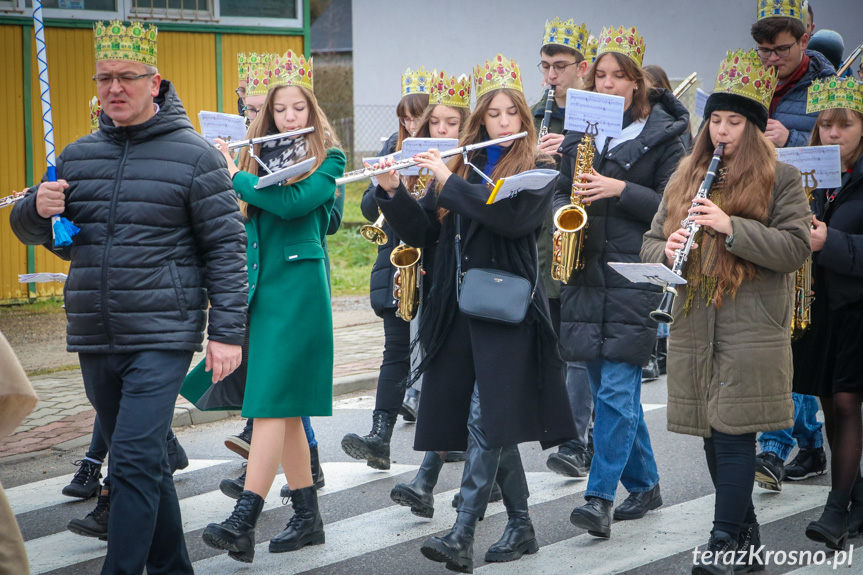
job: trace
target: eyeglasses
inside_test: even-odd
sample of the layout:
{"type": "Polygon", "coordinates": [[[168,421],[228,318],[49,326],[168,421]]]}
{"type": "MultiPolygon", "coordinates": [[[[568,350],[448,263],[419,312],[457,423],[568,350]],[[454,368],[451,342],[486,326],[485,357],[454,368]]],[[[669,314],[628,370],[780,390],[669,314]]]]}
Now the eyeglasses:
{"type": "Polygon", "coordinates": [[[260,111],[260,110],[253,107],[248,106],[244,106],[243,111],[246,117],[250,119],[254,119],[256,116],[260,111]]]}
{"type": "Polygon", "coordinates": [[[420,120],[419,118],[405,117],[400,117],[399,120],[400,122],[403,126],[408,127],[409,125],[413,125],[419,122],[420,120]]]}
{"type": "Polygon", "coordinates": [[[552,68],[554,68],[555,73],[560,74],[564,73],[567,67],[578,64],[578,62],[573,62],[567,63],[557,62],[553,64],[549,64],[548,62],[543,61],[536,65],[540,71],[544,73],[548,72],[552,68]]]}
{"type": "Polygon", "coordinates": [[[246,88],[238,87],[239,88],[235,89],[235,93],[241,98],[245,98],[246,96],[246,88]]]}
{"type": "Polygon", "coordinates": [[[756,49],[760,58],[764,60],[770,59],[774,53],[779,58],[785,58],[790,54],[791,48],[800,41],[774,48],[758,47],[756,49]]]}
{"type": "Polygon", "coordinates": [[[142,78],[149,77],[155,75],[154,73],[145,73],[147,74],[110,76],[102,75],[94,75],[92,78],[98,86],[108,86],[113,85],[114,80],[118,81],[121,86],[127,86],[142,78]]]}

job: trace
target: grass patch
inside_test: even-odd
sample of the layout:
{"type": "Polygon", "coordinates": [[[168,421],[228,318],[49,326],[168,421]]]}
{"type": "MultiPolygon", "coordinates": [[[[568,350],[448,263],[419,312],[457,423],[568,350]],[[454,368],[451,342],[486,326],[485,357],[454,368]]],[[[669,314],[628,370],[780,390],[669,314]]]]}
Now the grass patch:
{"type": "Polygon", "coordinates": [[[334,235],[327,238],[328,250],[331,263],[331,271],[333,296],[367,294],[369,289],[369,277],[372,266],[377,256],[377,247],[361,237],[357,226],[343,227],[334,235]]]}
{"type": "Polygon", "coordinates": [[[368,186],[370,180],[366,179],[346,184],[345,204],[343,215],[343,222],[360,223],[358,222],[366,223],[366,219],[362,214],[360,207],[363,194],[368,186]]]}
{"type": "Polygon", "coordinates": [[[62,298],[49,298],[30,303],[12,305],[4,306],[0,306],[0,316],[11,316],[25,314],[50,314],[62,311],[63,302],[62,298]]]}
{"type": "Polygon", "coordinates": [[[26,371],[26,375],[31,377],[34,376],[48,375],[49,374],[70,371],[77,370],[81,367],[77,365],[68,365],[52,368],[48,368],[26,371]]]}

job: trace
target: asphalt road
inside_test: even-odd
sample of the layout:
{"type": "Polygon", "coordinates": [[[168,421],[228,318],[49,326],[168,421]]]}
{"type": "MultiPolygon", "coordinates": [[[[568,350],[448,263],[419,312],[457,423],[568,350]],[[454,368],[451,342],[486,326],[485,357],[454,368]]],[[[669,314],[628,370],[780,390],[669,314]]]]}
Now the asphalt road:
{"type": "MultiPolygon", "coordinates": [[[[283,529],[292,511],[275,496],[285,477],[278,476],[257,530],[258,550],[253,565],[240,564],[201,543],[201,531],[207,523],[225,520],[234,504],[218,491],[218,479],[240,475],[242,460],[222,447],[225,434],[238,433],[243,423],[237,419],[181,429],[177,432],[192,462],[191,470],[174,477],[186,526],[186,541],[197,573],[259,573],[368,574],[445,574],[443,565],[428,561],[418,551],[427,536],[445,533],[456,516],[449,502],[461,479],[462,463],[445,464],[437,489],[435,518],[422,520],[390,502],[389,491],[396,483],[410,480],[423,455],[412,450],[413,425],[398,422],[392,444],[393,470],[379,473],[343,454],[339,442],[346,432],[369,432],[373,402],[370,398],[339,398],[332,418],[313,419],[328,484],[319,494],[328,543],[288,554],[268,554],[266,541],[283,529]]],[[[541,548],[539,553],[510,564],[485,564],[484,551],[500,537],[507,519],[502,504],[491,504],[486,519],[478,525],[475,547],[476,573],[623,573],[643,575],[690,573],[693,549],[706,543],[711,526],[713,499],[700,439],[666,432],[665,385],[663,380],[644,384],[642,400],[660,472],[664,507],[641,520],[615,523],[610,540],[597,540],[569,523],[570,510],[582,503],[586,480],[569,480],[549,472],[544,463],[548,454],[532,443],[520,446],[531,489],[531,513],[541,548]]],[[[65,523],[90,511],[96,501],[78,502],[58,494],[75,469],[71,464],[82,452],[44,454],[24,461],[0,462],[0,475],[27,543],[33,573],[72,574],[99,574],[106,544],[66,532],[65,523]]],[[[825,548],[804,538],[805,525],[818,517],[830,486],[828,475],[795,484],[787,482],[782,494],[768,493],[756,487],[756,506],[762,525],[762,540],[768,550],[821,552],[825,548]]],[[[863,552],[851,555],[852,565],[801,568],[797,565],[769,565],[766,573],[863,573],[853,560],[863,563],[863,552]]],[[[621,487],[617,504],[627,496],[621,487]]],[[[833,554],[825,554],[824,561],[835,561],[833,554]]]]}

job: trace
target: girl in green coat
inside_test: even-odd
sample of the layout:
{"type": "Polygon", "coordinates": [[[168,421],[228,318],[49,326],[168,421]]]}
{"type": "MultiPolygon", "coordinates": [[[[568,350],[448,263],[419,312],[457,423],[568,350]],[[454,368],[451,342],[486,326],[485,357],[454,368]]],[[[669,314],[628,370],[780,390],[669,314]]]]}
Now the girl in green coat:
{"type": "Polygon", "coordinates": [[[248,361],[242,416],[255,418],[245,484],[231,516],[222,524],[210,524],[201,536],[208,545],[228,551],[231,558],[248,563],[254,558],[254,527],[281,462],[289,485],[294,514],[284,531],[270,541],[269,552],[285,552],[324,542],[324,531],[310,468],[310,452],[300,417],[332,415],[333,332],[330,299],[323,244],[336,196],[335,179],[344,174],[345,156],[337,147],[337,139],[312,91],[312,63],[289,52],[282,59],[270,58],[269,90],[264,108],[249,128],[249,139],[314,127],[311,134],[276,139],[255,146],[255,154],[273,172],[310,158],[316,158],[312,170],[278,185],[255,189],[262,171],[245,148],[234,166],[224,143],[218,144],[225,156],[245,219],[248,238],[249,300],[248,361]]]}

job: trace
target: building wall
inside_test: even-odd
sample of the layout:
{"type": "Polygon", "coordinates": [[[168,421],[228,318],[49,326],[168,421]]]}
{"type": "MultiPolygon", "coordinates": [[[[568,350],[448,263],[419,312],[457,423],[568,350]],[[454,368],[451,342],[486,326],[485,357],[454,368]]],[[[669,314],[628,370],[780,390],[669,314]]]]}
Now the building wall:
{"type": "MultiPolygon", "coordinates": [[[[723,0],[719,2],[704,0],[609,0],[602,2],[579,0],[547,0],[537,3],[514,0],[477,1],[449,0],[401,0],[396,8],[391,0],[363,0],[361,8],[352,10],[356,147],[360,150],[379,149],[380,139],[397,129],[394,108],[400,97],[400,74],[408,67],[441,68],[454,75],[471,72],[472,68],[500,52],[520,63],[528,102],[538,101],[542,91],[540,72],[536,69],[545,21],[556,17],[585,22],[598,37],[602,26],[636,26],[646,41],[645,64],[657,64],[665,68],[671,79],[682,79],[697,70],[704,91],[712,91],[718,65],[728,49],[755,47],[748,32],[756,14],[756,0],[723,0]],[[380,119],[384,114],[373,106],[385,106],[389,120],[383,125],[380,119]]],[[[856,0],[812,0],[816,29],[833,29],[844,36],[847,54],[862,41],[863,2],[856,0]]]]}
{"type": "MultiPolygon", "coordinates": [[[[235,89],[237,85],[236,52],[241,51],[285,51],[290,49],[303,54],[305,48],[304,35],[226,33],[208,32],[205,26],[192,31],[159,30],[158,67],[163,78],[172,81],[194,126],[198,129],[198,111],[218,111],[220,98],[223,112],[236,113],[235,89]],[[221,54],[221,71],[218,63],[221,54]]],[[[33,184],[40,179],[46,168],[36,50],[32,25],[0,23],[0,74],[4,87],[0,92],[0,111],[4,120],[4,137],[0,139],[0,158],[4,159],[0,173],[0,198],[33,184]],[[26,66],[29,61],[30,97],[26,98],[26,66]],[[25,57],[24,51],[28,46],[29,56],[25,57]],[[24,117],[29,104],[30,114],[24,117]]],[[[66,145],[89,133],[89,100],[97,94],[92,77],[95,71],[92,31],[88,24],[75,23],[68,26],[53,26],[49,23],[45,34],[48,60],[56,150],[58,155],[66,145]]],[[[30,272],[66,272],[69,265],[42,247],[28,248],[20,243],[11,231],[9,219],[10,207],[0,210],[0,303],[25,301],[34,297],[62,295],[62,285],[57,283],[22,285],[17,280],[19,274],[30,272]]]]}

